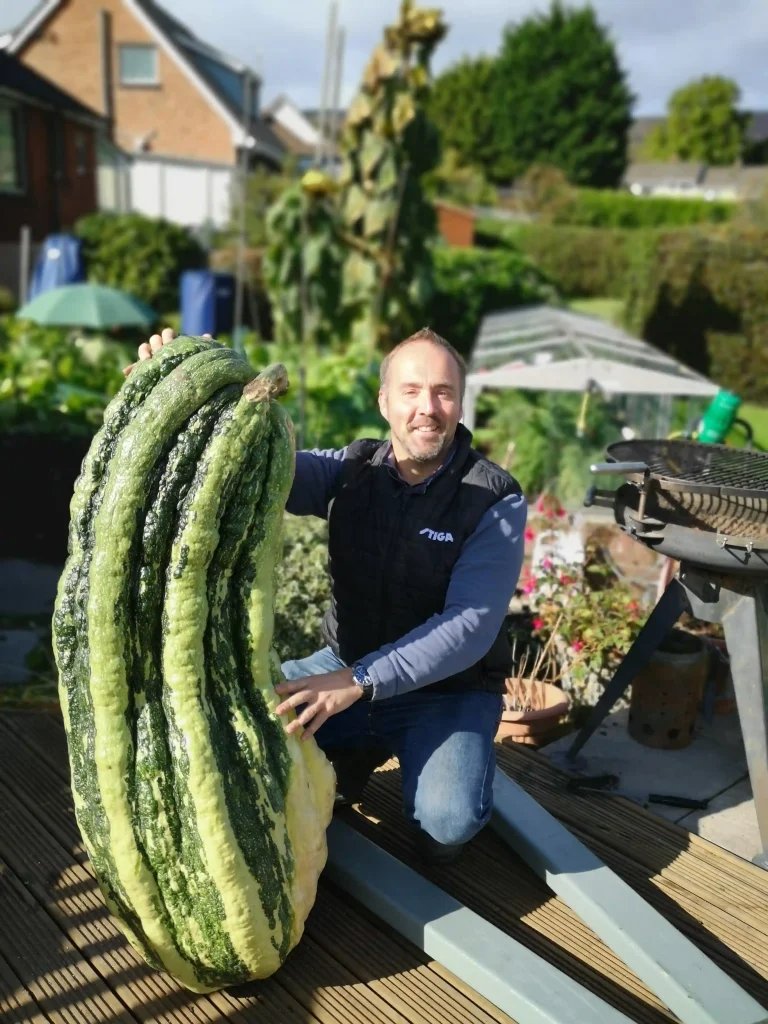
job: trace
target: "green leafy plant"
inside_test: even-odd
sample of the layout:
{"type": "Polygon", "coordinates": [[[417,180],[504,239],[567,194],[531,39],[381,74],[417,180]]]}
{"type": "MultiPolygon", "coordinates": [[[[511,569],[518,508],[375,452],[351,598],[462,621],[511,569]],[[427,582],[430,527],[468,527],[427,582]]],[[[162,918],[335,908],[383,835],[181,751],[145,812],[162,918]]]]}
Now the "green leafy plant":
{"type": "Polygon", "coordinates": [[[545,646],[552,637],[560,638],[560,657],[565,661],[564,668],[577,681],[582,681],[591,673],[600,673],[614,669],[639,633],[645,618],[643,610],[628,587],[617,580],[608,566],[600,562],[594,549],[589,551],[583,566],[564,566],[546,558],[537,568],[535,577],[529,573],[522,583],[534,615],[533,629],[545,646]]]}
{"type": "Polygon", "coordinates": [[[448,339],[462,354],[468,354],[474,342],[483,316],[494,311],[539,302],[559,302],[558,292],[535,264],[520,252],[510,249],[454,248],[440,246],[435,248],[435,291],[424,318],[437,331],[448,339]]]}
{"type": "Polygon", "coordinates": [[[497,201],[497,191],[489,182],[479,167],[463,163],[456,149],[445,149],[440,164],[424,177],[424,186],[426,194],[432,199],[444,199],[463,206],[473,206],[477,205],[494,206],[497,201]]]}
{"type": "Polygon", "coordinates": [[[318,170],[308,171],[297,186],[287,189],[267,215],[268,248],[264,275],[275,312],[277,338],[320,345],[331,339],[340,346],[351,337],[366,340],[372,352],[378,344],[386,348],[413,328],[433,292],[431,245],[436,235],[436,214],[423,192],[421,178],[439,162],[438,134],[425,115],[425,105],[430,85],[429,57],[445,31],[440,11],[416,7],[411,0],[403,0],[398,21],[387,27],[364,72],[360,90],[349,108],[340,143],[343,166],[337,183],[318,170]]]}
{"type": "Polygon", "coordinates": [[[434,50],[447,31],[439,9],[418,7],[410,0],[402,0],[398,21],[385,29],[383,42],[376,47],[363,74],[362,84],[348,111],[341,140],[342,165],[340,202],[345,241],[349,247],[344,269],[343,301],[356,303],[366,289],[370,293],[370,330],[376,342],[386,349],[413,330],[433,291],[431,245],[436,236],[436,215],[422,188],[422,178],[439,163],[439,137],[426,112],[431,83],[430,61],[434,50]]]}
{"type": "Polygon", "coordinates": [[[264,263],[264,279],[271,300],[275,337],[278,343],[290,345],[305,343],[309,346],[341,345],[348,340],[355,316],[361,314],[361,302],[367,295],[364,289],[354,302],[348,288],[344,295],[342,272],[347,250],[340,238],[338,217],[333,198],[336,188],[332,180],[319,172],[311,171],[299,182],[286,189],[269,211],[267,222],[268,243],[264,263]]]}
{"type": "Polygon", "coordinates": [[[277,567],[277,585],[276,589],[274,645],[282,660],[305,658],[323,646],[320,629],[323,616],[330,602],[330,582],[327,565],[328,557],[327,546],[328,540],[327,523],[314,517],[301,517],[285,516],[283,556],[277,567]]]}
{"type": "Polygon", "coordinates": [[[183,271],[206,267],[206,257],[203,249],[184,228],[160,218],[152,218],[136,213],[125,214],[97,213],[78,220],[74,230],[83,241],[83,250],[89,277],[93,281],[122,289],[138,297],[160,313],[176,310],[179,304],[179,277],[183,271]]]}
{"type": "Polygon", "coordinates": [[[606,444],[621,436],[615,407],[601,400],[593,400],[588,407],[584,437],[578,437],[576,429],[580,411],[581,395],[506,390],[481,392],[477,405],[478,426],[475,432],[476,444],[492,458],[515,476],[526,495],[552,490],[566,503],[580,503],[592,479],[589,470],[590,463],[601,460],[606,444]]]}
{"type": "Polygon", "coordinates": [[[63,329],[42,327],[10,317],[0,318],[0,431],[7,432],[20,430],[61,435],[86,435],[95,431],[101,423],[103,412],[110,399],[119,389],[124,379],[121,370],[135,356],[135,349],[119,343],[99,338],[75,338],[63,329]]]}
{"type": "MultiPolygon", "coordinates": [[[[388,429],[379,413],[376,399],[379,385],[379,362],[371,359],[366,343],[359,342],[348,345],[344,351],[309,349],[304,354],[305,375],[304,404],[304,446],[311,448],[341,448],[360,437],[382,437],[388,429]]],[[[262,344],[254,335],[245,340],[245,353],[251,364],[257,367],[280,361],[286,366],[291,384],[289,391],[281,400],[296,425],[301,419],[299,379],[299,367],[303,356],[299,345],[262,344]]]]}

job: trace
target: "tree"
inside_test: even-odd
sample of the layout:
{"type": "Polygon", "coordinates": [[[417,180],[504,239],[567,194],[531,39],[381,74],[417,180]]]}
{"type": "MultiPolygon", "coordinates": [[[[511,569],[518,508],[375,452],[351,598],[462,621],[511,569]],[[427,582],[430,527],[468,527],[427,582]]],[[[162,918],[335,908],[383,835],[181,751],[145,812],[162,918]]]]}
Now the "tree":
{"type": "Polygon", "coordinates": [[[719,76],[704,76],[683,86],[674,92],[669,100],[667,120],[650,133],[642,150],[648,159],[663,159],[698,160],[710,165],[729,165],[740,159],[744,153],[749,117],[736,109],[740,98],[740,89],[733,80],[719,76]]]}
{"type": "Polygon", "coordinates": [[[487,175],[491,175],[496,161],[494,126],[491,105],[495,66],[495,60],[486,56],[473,59],[465,58],[448,69],[436,78],[427,108],[428,115],[439,130],[443,147],[455,151],[460,165],[479,168],[487,175]]]}
{"type": "Polygon", "coordinates": [[[614,187],[620,183],[627,161],[627,143],[633,100],[614,45],[590,6],[572,10],[556,0],[547,13],[533,15],[506,28],[497,64],[491,106],[499,155],[495,176],[498,181],[519,176],[533,163],[559,167],[573,184],[597,187],[614,187]]]}

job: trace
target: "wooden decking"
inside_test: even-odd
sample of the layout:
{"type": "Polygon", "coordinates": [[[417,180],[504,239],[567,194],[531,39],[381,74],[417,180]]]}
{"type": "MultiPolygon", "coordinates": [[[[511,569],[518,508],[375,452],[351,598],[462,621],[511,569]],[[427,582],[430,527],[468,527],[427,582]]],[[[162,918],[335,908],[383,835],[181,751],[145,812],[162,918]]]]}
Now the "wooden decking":
{"type": "MultiPolygon", "coordinates": [[[[266,982],[202,997],[183,991],[165,976],[148,969],[128,945],[104,907],[82,846],[72,809],[64,735],[59,718],[46,712],[0,714],[0,1023],[5,1024],[81,1024],[85,1022],[212,1022],[228,1020],[272,1024],[506,1024],[510,1019],[324,881],[303,940],[280,971],[266,982]]],[[[500,765],[759,1001],[768,1008],[768,874],[620,799],[577,797],[564,793],[561,775],[539,756],[520,748],[499,750],[500,765]]],[[[613,954],[487,829],[458,865],[429,874],[435,882],[641,1024],[676,1020],[613,954]]],[[[347,819],[394,854],[412,862],[410,836],[401,819],[397,770],[389,765],[368,786],[363,812],[347,811],[347,819]]]]}

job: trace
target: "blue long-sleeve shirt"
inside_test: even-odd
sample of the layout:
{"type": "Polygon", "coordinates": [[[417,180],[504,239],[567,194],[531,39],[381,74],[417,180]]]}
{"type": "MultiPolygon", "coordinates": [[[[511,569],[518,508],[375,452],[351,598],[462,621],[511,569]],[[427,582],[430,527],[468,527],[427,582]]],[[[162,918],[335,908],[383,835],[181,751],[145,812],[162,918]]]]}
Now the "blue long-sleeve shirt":
{"type": "MultiPolygon", "coordinates": [[[[375,700],[395,696],[444,679],[477,663],[489,650],[501,627],[522,566],[527,505],[523,495],[510,495],[493,505],[484,515],[473,534],[466,540],[451,574],[444,609],[394,643],[388,644],[360,659],[373,683],[375,700]]],[[[295,478],[286,507],[289,513],[300,516],[311,515],[326,520],[332,492],[346,452],[344,448],[297,452],[295,478]]],[[[413,488],[424,490],[449,462],[450,457],[435,475],[413,488]]],[[[389,470],[402,480],[392,464],[389,470]]]]}

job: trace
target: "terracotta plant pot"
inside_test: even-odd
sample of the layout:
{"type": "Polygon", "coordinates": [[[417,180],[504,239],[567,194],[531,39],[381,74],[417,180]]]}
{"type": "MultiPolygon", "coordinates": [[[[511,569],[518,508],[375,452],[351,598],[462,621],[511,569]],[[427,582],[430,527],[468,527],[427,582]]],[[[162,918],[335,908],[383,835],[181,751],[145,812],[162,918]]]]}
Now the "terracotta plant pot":
{"type": "Polygon", "coordinates": [[[564,716],[568,713],[570,702],[568,695],[561,689],[555,685],[538,681],[511,679],[506,681],[508,692],[504,701],[510,706],[513,694],[520,704],[524,698],[526,704],[530,704],[530,710],[504,710],[497,734],[497,739],[503,742],[520,743],[537,746],[545,743],[549,735],[558,729],[564,716]]]}

